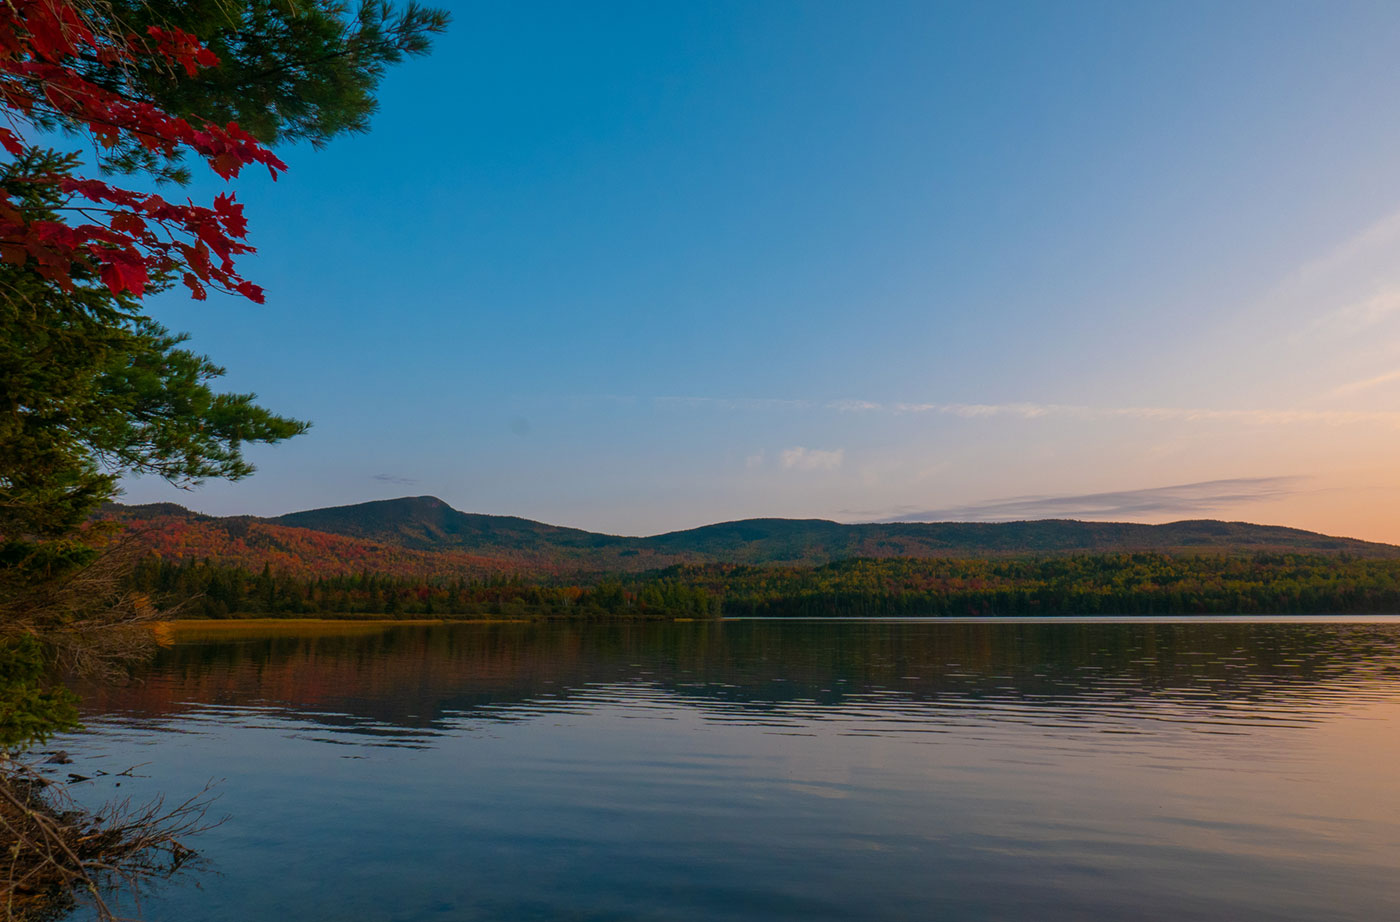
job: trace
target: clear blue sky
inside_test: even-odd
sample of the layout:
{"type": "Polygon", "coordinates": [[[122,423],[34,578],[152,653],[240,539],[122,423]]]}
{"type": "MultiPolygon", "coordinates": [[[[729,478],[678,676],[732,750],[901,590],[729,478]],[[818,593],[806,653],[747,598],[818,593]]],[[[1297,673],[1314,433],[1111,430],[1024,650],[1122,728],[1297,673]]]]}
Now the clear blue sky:
{"type": "Polygon", "coordinates": [[[173,499],[207,512],[265,514],[400,495],[435,494],[460,508],[633,534],[748,516],[996,518],[1049,515],[1158,521],[1209,514],[1399,540],[1400,358],[1400,5],[1392,3],[745,3],[450,4],[456,21],[431,54],[390,71],[372,133],[285,154],[292,170],[276,185],[249,173],[236,184],[261,254],[245,268],[269,293],[267,306],[163,296],[154,312],[229,369],[226,385],[316,424],[297,441],[252,453],[261,471],[250,480],[181,492],[149,480],[127,482],[127,502],[173,499]]]}

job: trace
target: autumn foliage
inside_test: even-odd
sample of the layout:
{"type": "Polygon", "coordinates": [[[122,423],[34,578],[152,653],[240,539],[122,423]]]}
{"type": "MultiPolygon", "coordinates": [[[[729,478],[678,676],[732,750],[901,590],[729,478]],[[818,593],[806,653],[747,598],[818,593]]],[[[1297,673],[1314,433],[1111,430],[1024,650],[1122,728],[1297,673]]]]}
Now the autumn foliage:
{"type": "MultiPolygon", "coordinates": [[[[97,28],[78,6],[65,0],[9,0],[0,7],[0,100],[9,125],[0,125],[0,146],[19,163],[47,164],[33,138],[39,128],[57,127],[87,136],[102,166],[103,151],[133,141],[152,154],[172,159],[191,151],[227,180],[247,166],[260,163],[275,178],[286,165],[234,122],[221,125],[171,115],[147,101],[128,98],[86,76],[92,65],[113,69],[154,62],[192,76],[219,63],[219,59],[195,37],[177,28],[147,27],[144,35],[97,28]]],[[[242,209],[231,194],[221,194],[208,206],[168,201],[160,195],[117,187],[103,180],[45,169],[20,177],[24,182],[54,186],[63,196],[61,208],[72,220],[30,218],[11,196],[0,190],[0,259],[29,268],[68,291],[77,266],[99,277],[113,294],[144,295],[152,280],[180,277],[196,299],[204,299],[210,286],[262,303],[263,290],[238,274],[234,258],[252,252],[242,209]]]]}
{"type": "Polygon", "coordinates": [[[475,577],[524,571],[521,562],[457,550],[437,551],[418,550],[249,519],[212,519],[186,514],[155,515],[132,518],[113,514],[126,525],[125,535],[160,558],[176,562],[217,561],[220,565],[259,571],[266,567],[301,579],[371,572],[396,578],[475,577]]]}

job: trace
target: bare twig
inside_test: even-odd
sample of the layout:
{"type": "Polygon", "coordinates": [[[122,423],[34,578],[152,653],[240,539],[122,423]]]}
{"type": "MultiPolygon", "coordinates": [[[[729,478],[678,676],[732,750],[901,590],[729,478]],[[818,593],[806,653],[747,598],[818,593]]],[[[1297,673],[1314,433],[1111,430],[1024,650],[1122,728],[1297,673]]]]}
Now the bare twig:
{"type": "Polygon", "coordinates": [[[189,866],[197,856],[182,840],[214,825],[206,816],[213,801],[209,787],[171,808],[160,799],[135,807],[126,799],[93,812],[77,807],[62,786],[45,780],[31,766],[4,756],[0,760],[0,867],[0,918],[19,922],[86,900],[100,920],[115,922],[121,918],[111,900],[126,892],[139,907],[139,890],[147,882],[167,878],[189,866]]]}

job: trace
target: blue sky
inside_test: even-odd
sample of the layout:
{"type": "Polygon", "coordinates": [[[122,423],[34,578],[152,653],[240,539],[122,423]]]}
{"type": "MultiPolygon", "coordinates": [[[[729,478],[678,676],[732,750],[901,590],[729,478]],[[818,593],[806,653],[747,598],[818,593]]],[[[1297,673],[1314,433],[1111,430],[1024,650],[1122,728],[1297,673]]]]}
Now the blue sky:
{"type": "Polygon", "coordinates": [[[303,438],[252,453],[261,470],[250,480],[184,492],[150,480],[127,481],[127,502],[173,499],[207,512],[267,514],[400,495],[435,494],[457,507],[623,533],[648,533],[744,516],[1001,518],[1046,515],[1155,521],[1208,516],[1264,521],[1400,542],[1395,466],[1400,428],[1400,6],[1383,3],[742,3],[726,4],[449,4],[456,21],[431,54],[390,71],[372,133],[284,153],[291,171],[277,184],[249,173],[235,184],[260,251],[245,272],[269,291],[267,306],[162,296],[154,313],[230,369],[225,384],[316,424],[303,438]]]}

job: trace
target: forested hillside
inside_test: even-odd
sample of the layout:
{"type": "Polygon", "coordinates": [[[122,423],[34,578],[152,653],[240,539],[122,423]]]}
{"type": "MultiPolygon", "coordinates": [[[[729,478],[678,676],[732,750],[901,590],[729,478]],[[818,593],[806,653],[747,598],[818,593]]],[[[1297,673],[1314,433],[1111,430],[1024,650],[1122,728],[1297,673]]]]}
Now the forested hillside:
{"type": "MultiPolygon", "coordinates": [[[[106,515],[126,523],[125,536],[171,561],[214,561],[220,566],[258,571],[266,567],[296,579],[368,571],[396,578],[453,575],[468,577],[511,571],[519,566],[511,561],[471,554],[460,550],[423,551],[386,543],[358,540],[331,533],[285,526],[252,517],[217,518],[199,515],[173,504],[135,507],[109,506],[106,515]]],[[[548,571],[543,561],[531,561],[532,568],[548,571]]]]}
{"type": "Polygon", "coordinates": [[[150,549],[132,587],[188,615],[213,618],[244,615],[421,616],[881,616],[1198,613],[1400,612],[1400,548],[1269,526],[1203,521],[1154,526],[1063,521],[847,525],[817,520],[750,519],[646,538],[624,538],[550,526],[524,519],[464,514],[430,497],[319,510],[271,519],[202,516],[172,505],[109,507],[106,514],[126,522],[128,537],[150,549]]]}
{"type": "Polygon", "coordinates": [[[274,570],[301,577],[358,573],[364,570],[397,577],[475,577],[492,573],[580,577],[643,573],[681,564],[728,564],[810,566],[854,558],[985,558],[1152,551],[1177,554],[1274,552],[1400,559],[1400,547],[1271,526],[1203,520],[1154,525],[1047,520],[1001,523],[895,523],[845,524],[821,520],[755,519],[711,525],[649,537],[620,537],[548,525],[521,518],[463,513],[432,497],[417,497],[294,513],[271,519],[203,516],[171,504],[107,507],[106,515],[128,522],[135,537],[161,554],[181,560],[205,560],[257,570],[269,564],[274,570]]]}

